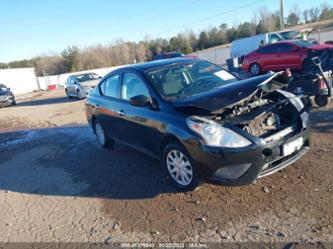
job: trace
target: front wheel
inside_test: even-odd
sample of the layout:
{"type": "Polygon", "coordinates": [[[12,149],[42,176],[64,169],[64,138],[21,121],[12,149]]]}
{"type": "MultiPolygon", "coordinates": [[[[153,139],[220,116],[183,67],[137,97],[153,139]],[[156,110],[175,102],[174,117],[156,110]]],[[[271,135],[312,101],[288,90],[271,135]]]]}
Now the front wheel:
{"type": "Polygon", "coordinates": [[[106,133],[104,129],[98,120],[97,119],[94,123],[94,130],[97,138],[100,145],[104,148],[112,147],[114,144],[114,140],[110,139],[108,135],[106,133]]]}
{"type": "Polygon", "coordinates": [[[70,96],[67,89],[65,89],[65,93],[67,97],[71,99],[72,98],[71,94],[70,96]]]}
{"type": "Polygon", "coordinates": [[[80,101],[81,99],[82,101],[83,97],[80,90],[78,88],[77,93],[77,97],[80,101]]]}
{"type": "Polygon", "coordinates": [[[251,63],[249,70],[252,74],[256,76],[260,74],[261,72],[261,68],[259,64],[255,63],[253,63],[252,65],[251,63]]]}
{"type": "Polygon", "coordinates": [[[162,161],[169,175],[170,179],[175,186],[181,190],[186,191],[195,189],[198,185],[198,174],[197,169],[193,160],[191,156],[184,147],[177,143],[171,143],[165,147],[163,153],[162,157],[162,161]]]}

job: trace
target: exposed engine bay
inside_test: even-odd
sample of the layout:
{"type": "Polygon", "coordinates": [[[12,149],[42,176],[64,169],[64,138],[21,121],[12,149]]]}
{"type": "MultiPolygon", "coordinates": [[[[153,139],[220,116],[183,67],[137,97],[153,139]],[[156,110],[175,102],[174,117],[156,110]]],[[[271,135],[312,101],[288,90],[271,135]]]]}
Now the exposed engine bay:
{"type": "MultiPolygon", "coordinates": [[[[269,93],[265,93],[262,91],[258,91],[247,99],[230,108],[226,108],[223,113],[215,117],[215,121],[221,121],[226,123],[230,123],[240,128],[250,134],[257,137],[266,138],[298,122],[301,124],[300,113],[297,107],[285,96],[281,93],[284,91],[277,91],[269,93]]],[[[295,96],[291,95],[290,97],[295,99],[295,96]]]]}

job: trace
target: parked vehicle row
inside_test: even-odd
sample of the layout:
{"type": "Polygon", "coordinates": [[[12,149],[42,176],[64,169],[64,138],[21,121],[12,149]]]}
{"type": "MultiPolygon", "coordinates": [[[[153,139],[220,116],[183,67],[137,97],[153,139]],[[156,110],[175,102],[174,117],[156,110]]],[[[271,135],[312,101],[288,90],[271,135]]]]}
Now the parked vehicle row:
{"type": "Polygon", "coordinates": [[[231,59],[238,58],[242,61],[243,57],[256,50],[259,48],[272,44],[283,41],[287,41],[300,40],[310,43],[313,45],[318,45],[318,41],[314,39],[310,39],[309,34],[315,29],[304,29],[300,31],[294,30],[286,30],[278,32],[274,32],[266,33],[238,39],[234,40],[231,44],[230,57],[231,59]]]}
{"type": "Polygon", "coordinates": [[[291,164],[302,157],[309,149],[309,112],[311,105],[307,98],[300,98],[281,89],[288,83],[288,77],[283,73],[271,73],[244,80],[240,80],[227,71],[211,63],[197,59],[182,59],[161,60],[128,66],[114,71],[105,76],[88,96],[86,103],[86,113],[89,123],[101,146],[108,147],[119,141],[160,160],[171,180],[178,188],[185,190],[195,188],[202,179],[225,185],[242,185],[251,183],[257,179],[271,174],[291,164]]]}
{"type": "Polygon", "coordinates": [[[242,69],[250,72],[254,75],[258,75],[265,72],[272,71],[277,71],[284,70],[288,68],[292,70],[303,70],[305,61],[307,59],[310,52],[317,50],[329,48],[333,48],[333,46],[328,44],[318,45],[314,45],[308,42],[301,40],[294,40],[292,41],[284,41],[272,44],[259,48],[245,56],[243,60],[242,69]]]}

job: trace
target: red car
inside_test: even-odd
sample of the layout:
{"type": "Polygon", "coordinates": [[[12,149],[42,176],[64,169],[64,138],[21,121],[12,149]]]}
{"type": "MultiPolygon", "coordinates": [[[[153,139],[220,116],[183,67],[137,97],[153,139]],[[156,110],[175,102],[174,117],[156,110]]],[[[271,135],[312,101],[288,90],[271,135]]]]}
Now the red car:
{"type": "Polygon", "coordinates": [[[251,72],[254,75],[258,75],[261,73],[269,71],[277,71],[284,70],[288,68],[292,70],[299,70],[303,69],[303,65],[304,61],[307,57],[309,52],[315,50],[327,48],[333,48],[333,46],[328,44],[320,45],[314,45],[303,40],[294,40],[292,41],[285,41],[272,44],[262,47],[252,52],[244,57],[243,62],[243,70],[251,72]]]}

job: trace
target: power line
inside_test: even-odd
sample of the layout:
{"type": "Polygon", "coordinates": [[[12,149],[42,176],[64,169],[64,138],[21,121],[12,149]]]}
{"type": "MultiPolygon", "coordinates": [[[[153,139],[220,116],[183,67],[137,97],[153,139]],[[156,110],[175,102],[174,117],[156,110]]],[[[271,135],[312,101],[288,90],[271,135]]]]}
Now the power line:
{"type": "Polygon", "coordinates": [[[215,18],[222,15],[237,11],[241,9],[243,9],[257,4],[266,1],[264,0],[259,0],[239,7],[222,12],[221,12],[217,14],[200,19],[189,23],[177,26],[174,27],[167,30],[161,32],[156,35],[156,36],[160,36],[161,35],[177,29],[183,28],[195,24],[211,19],[215,18]]]}

